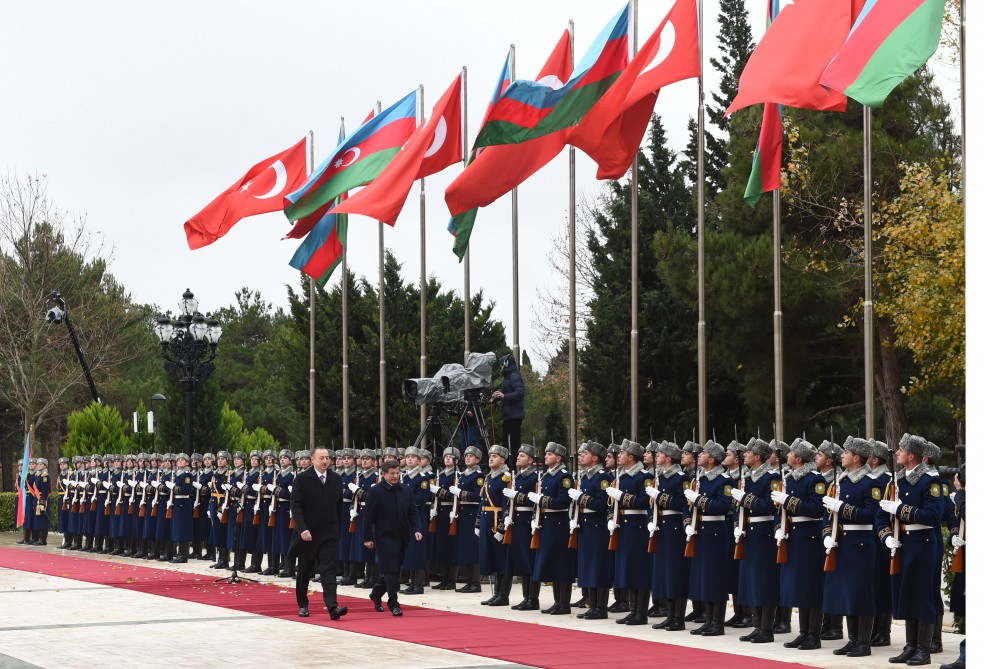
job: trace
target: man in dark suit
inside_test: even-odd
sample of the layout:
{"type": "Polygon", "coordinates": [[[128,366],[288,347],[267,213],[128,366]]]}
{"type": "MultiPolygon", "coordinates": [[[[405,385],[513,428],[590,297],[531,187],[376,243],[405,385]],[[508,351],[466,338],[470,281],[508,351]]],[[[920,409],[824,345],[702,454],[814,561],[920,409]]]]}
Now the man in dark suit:
{"type": "Polygon", "coordinates": [[[399,462],[383,462],[381,469],[383,480],[371,487],[365,498],[365,506],[362,516],[364,545],[375,552],[379,570],[379,576],[370,594],[376,610],[382,613],[382,596],[384,592],[388,594],[388,606],[394,616],[403,616],[402,610],[397,600],[399,589],[399,577],[406,550],[411,540],[423,541],[419,518],[410,488],[400,481],[399,462]]]}
{"type": "Polygon", "coordinates": [[[299,608],[299,616],[305,617],[309,615],[307,590],[312,574],[316,571],[321,577],[324,601],[332,620],[337,620],[347,613],[347,607],[338,607],[336,592],[336,575],[342,505],[342,482],[338,474],[328,469],[329,458],[327,448],[319,447],[313,451],[311,467],[298,474],[293,481],[290,506],[296,529],[287,558],[297,555],[296,595],[299,608]]]}

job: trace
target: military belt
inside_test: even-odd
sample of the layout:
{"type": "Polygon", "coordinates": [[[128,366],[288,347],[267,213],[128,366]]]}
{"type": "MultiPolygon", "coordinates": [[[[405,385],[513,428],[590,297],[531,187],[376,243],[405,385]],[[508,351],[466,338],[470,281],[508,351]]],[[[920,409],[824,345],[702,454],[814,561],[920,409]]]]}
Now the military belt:
{"type": "Polygon", "coordinates": [[[661,515],[666,516],[682,515],[682,511],[672,510],[661,510],[660,513],[661,515]]]}
{"type": "Polygon", "coordinates": [[[700,519],[705,522],[709,522],[722,521],[726,520],[726,515],[701,515],[700,519]]]}
{"type": "Polygon", "coordinates": [[[518,512],[521,511],[527,511],[531,512],[535,510],[535,507],[529,506],[516,506],[514,510],[518,512]]]}
{"type": "Polygon", "coordinates": [[[467,501],[460,501],[459,504],[462,505],[477,505],[478,503],[479,502],[467,501]]]}
{"type": "Polygon", "coordinates": [[[750,523],[763,522],[767,522],[775,520],[774,516],[753,516],[748,519],[750,523]]]}
{"type": "Polygon", "coordinates": [[[806,522],[819,522],[820,519],[811,517],[803,516],[794,516],[790,518],[791,522],[797,523],[806,522]]]}
{"type": "Polygon", "coordinates": [[[635,509],[630,509],[626,510],[622,510],[621,513],[624,515],[643,515],[649,513],[645,510],[635,509]]]}
{"type": "Polygon", "coordinates": [[[873,525],[869,524],[845,524],[840,527],[846,531],[873,531],[873,525]]]}
{"type": "Polygon", "coordinates": [[[190,496],[188,495],[176,495],[175,494],[174,499],[189,499],[190,496]]]}
{"type": "Polygon", "coordinates": [[[903,525],[903,530],[908,532],[909,531],[914,531],[927,530],[932,529],[930,526],[922,524],[910,524],[906,525],[903,525]]]}
{"type": "Polygon", "coordinates": [[[254,500],[258,497],[254,496],[247,496],[246,499],[249,500],[254,500]]]}
{"type": "Polygon", "coordinates": [[[447,506],[453,506],[453,502],[442,502],[441,501],[440,506],[444,507],[447,506]]]}
{"type": "Polygon", "coordinates": [[[567,513],[569,509],[563,508],[565,509],[543,509],[543,512],[548,513],[567,513]]]}
{"type": "Polygon", "coordinates": [[[586,509],[580,509],[580,513],[585,514],[592,514],[597,512],[593,510],[584,508],[586,509]]]}

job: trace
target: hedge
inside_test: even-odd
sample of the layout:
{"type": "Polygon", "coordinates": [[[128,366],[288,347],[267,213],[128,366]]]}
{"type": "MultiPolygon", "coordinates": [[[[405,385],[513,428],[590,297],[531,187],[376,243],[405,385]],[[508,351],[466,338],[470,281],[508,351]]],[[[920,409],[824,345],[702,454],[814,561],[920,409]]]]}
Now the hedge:
{"type": "MultiPolygon", "coordinates": [[[[16,516],[17,494],[12,492],[0,493],[0,531],[16,531],[16,516]]],[[[57,531],[58,506],[60,503],[58,495],[52,495],[48,505],[48,515],[51,520],[50,527],[52,531],[57,531]]]]}

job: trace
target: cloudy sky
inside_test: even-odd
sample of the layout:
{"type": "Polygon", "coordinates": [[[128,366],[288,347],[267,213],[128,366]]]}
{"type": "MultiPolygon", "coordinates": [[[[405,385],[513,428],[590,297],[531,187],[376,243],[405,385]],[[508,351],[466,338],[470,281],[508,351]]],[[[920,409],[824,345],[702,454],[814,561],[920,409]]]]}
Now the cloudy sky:
{"type": "MultiPolygon", "coordinates": [[[[616,0],[500,0],[494,3],[457,0],[332,2],[180,1],[155,3],[91,0],[8,4],[0,28],[0,87],[0,171],[47,174],[50,195],[61,209],[86,215],[89,227],[115,249],[112,270],[139,301],[174,307],[185,287],[192,288],[205,311],[233,302],[235,290],[247,285],[277,305],[286,305],[286,284],[299,285],[299,274],[287,264],[299,242],[280,239],[289,227],[280,212],[243,220],[224,238],[204,249],[189,251],[182,224],[260,160],[286,149],[312,130],[317,163],[334,148],[341,116],[351,132],[378,99],[386,107],[423,83],[428,110],[464,65],[468,67],[469,127],[473,139],[510,43],[516,45],[518,78],[532,78],[572,18],[576,60],[621,4],[616,0]]],[[[520,342],[528,347],[537,289],[562,280],[551,274],[544,256],[567,221],[567,152],[520,187],[520,342]]],[[[512,339],[509,196],[481,211],[472,241],[472,286],[492,297],[512,339]]],[[[454,166],[427,181],[427,270],[447,287],[461,290],[462,270],[451,250],[443,191],[462,168],[454,166]]],[[[405,277],[419,277],[419,200],[415,186],[395,229],[387,229],[386,244],[404,264],[405,277]]],[[[673,149],[683,149],[687,119],[696,111],[696,83],[691,80],[665,89],[658,103],[673,149]]],[[[354,216],[349,229],[349,263],[355,274],[377,277],[377,224],[354,216]]],[[[591,160],[579,154],[576,181],[579,198],[593,201],[601,190],[591,160]]],[[[672,0],[641,0],[639,36],[644,40],[670,7],[672,0]]],[[[710,44],[715,44],[717,1],[704,3],[710,44]]],[[[765,28],[757,1],[749,3],[756,37],[765,28]]],[[[714,72],[705,62],[709,88],[717,87],[714,72]]]]}

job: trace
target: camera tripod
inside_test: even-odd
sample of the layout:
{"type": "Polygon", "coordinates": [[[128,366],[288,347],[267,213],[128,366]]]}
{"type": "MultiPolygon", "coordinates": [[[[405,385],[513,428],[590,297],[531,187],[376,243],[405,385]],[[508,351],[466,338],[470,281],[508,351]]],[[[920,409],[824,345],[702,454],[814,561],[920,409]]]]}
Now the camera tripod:
{"type": "Polygon", "coordinates": [[[461,433],[462,444],[467,447],[468,439],[469,415],[470,413],[477,431],[480,445],[484,447],[483,452],[487,453],[490,445],[485,419],[479,396],[467,396],[455,404],[445,403],[434,403],[430,405],[430,411],[424,425],[413,444],[414,449],[431,444],[435,458],[440,458],[443,448],[452,446],[458,433],[461,433]],[[457,420],[452,430],[445,414],[456,416],[457,420]],[[438,449],[441,444],[445,445],[438,449]]]}

